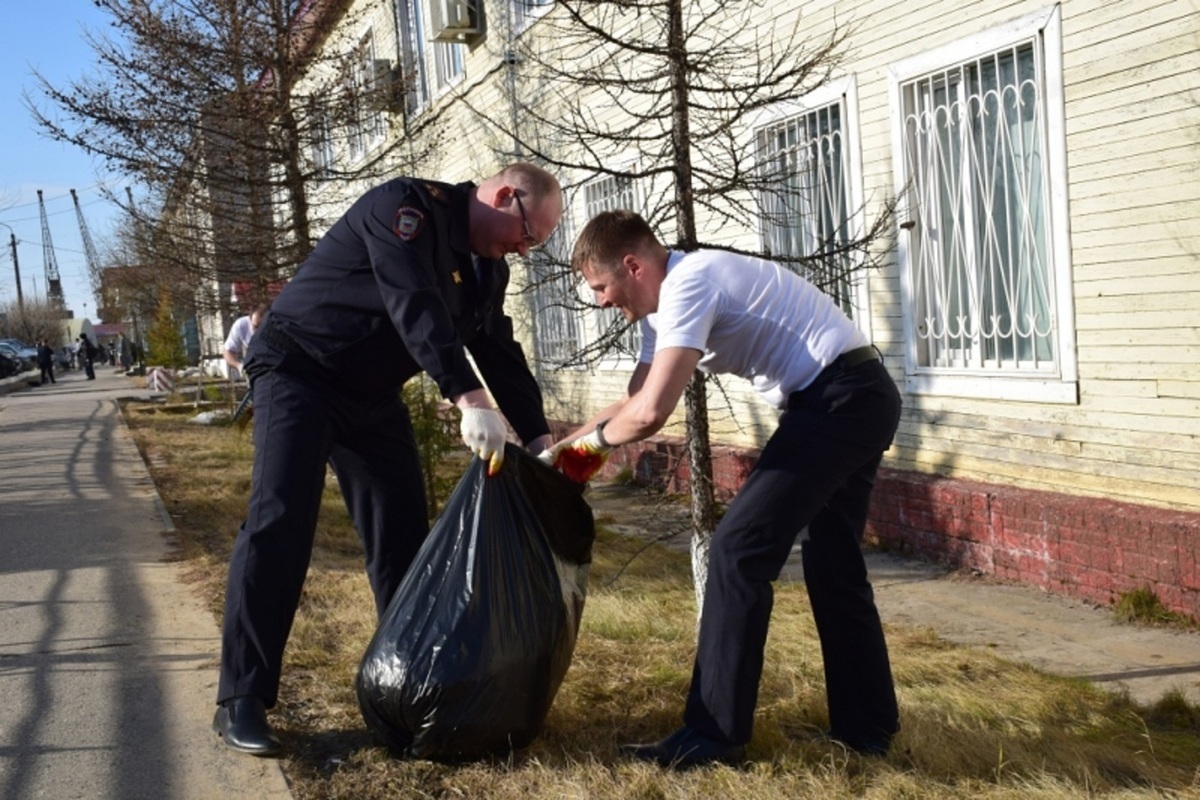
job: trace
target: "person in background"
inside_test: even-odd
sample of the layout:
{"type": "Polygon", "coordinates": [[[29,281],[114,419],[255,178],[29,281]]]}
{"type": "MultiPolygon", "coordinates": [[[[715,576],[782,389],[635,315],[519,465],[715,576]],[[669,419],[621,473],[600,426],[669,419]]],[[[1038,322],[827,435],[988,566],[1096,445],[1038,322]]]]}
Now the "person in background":
{"type": "Polygon", "coordinates": [[[89,338],[86,333],[81,333],[79,339],[78,357],[89,381],[95,379],[94,360],[97,356],[99,351],[89,338]]]}
{"type": "Polygon", "coordinates": [[[40,371],[40,385],[45,385],[47,381],[52,384],[56,383],[54,372],[55,351],[44,340],[38,340],[36,344],[37,356],[37,360],[40,371]]]}
{"type": "Polygon", "coordinates": [[[269,307],[269,304],[259,304],[254,307],[249,314],[239,317],[232,325],[228,336],[223,345],[223,358],[228,365],[243,372],[243,364],[252,336],[259,326],[269,307]]]}
{"type": "Polygon", "coordinates": [[[901,406],[899,392],[867,338],[828,296],[796,274],[766,260],[719,251],[673,252],[662,246],[644,219],[629,211],[609,211],[592,218],[578,237],[571,261],[604,308],[618,307],[629,321],[641,321],[642,351],[625,395],[543,456],[580,482],[591,478],[611,448],[649,438],[667,422],[695,370],[739,375],[783,415],[753,469],[714,531],[691,685],[683,715],[683,726],[659,742],[624,746],[624,753],[671,768],[743,760],[751,735],[776,580],[801,531],[803,570],[822,650],[832,738],[861,753],[885,754],[900,723],[885,639],[860,546],[876,471],[897,429],[901,406]]]}
{"type": "Polygon", "coordinates": [[[332,226],[276,299],[250,344],[244,368],[253,385],[255,462],[247,515],[235,541],[229,565],[214,729],[231,749],[256,755],[276,755],[282,748],[265,715],[277,700],[283,655],[307,571],[328,461],[364,546],[367,572],[378,614],[382,615],[428,532],[427,503],[412,423],[399,391],[406,380],[424,371],[460,410],[462,440],[495,471],[501,467],[510,422],[520,440],[535,454],[551,442],[541,394],[502,307],[509,278],[506,254],[524,255],[552,234],[563,212],[559,181],[540,167],[518,162],[479,182],[454,185],[402,176],[369,190],[332,226]],[[480,375],[505,415],[493,407],[480,375]]]}

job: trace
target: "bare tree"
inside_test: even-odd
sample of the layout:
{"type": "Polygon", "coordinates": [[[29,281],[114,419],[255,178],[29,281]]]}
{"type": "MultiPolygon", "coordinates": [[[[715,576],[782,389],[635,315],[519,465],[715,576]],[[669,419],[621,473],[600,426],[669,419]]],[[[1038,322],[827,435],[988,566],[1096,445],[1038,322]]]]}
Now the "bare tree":
{"type": "Polygon", "coordinates": [[[113,196],[143,231],[155,231],[142,239],[142,264],[173,265],[188,276],[187,288],[244,281],[261,288],[291,275],[310,250],[318,230],[328,221],[313,203],[314,188],[324,182],[351,177],[369,179],[422,156],[405,143],[377,149],[346,167],[334,154],[348,150],[366,125],[385,127],[404,90],[370,53],[350,47],[322,47],[336,25],[346,23],[350,0],[96,0],[112,19],[115,36],[91,32],[86,36],[98,59],[96,72],[57,87],[39,76],[42,107],[27,96],[27,103],[44,132],[102,158],[108,169],[136,183],[144,197],[137,203],[113,196]]]}
{"type": "MultiPolygon", "coordinates": [[[[781,30],[770,4],[753,0],[689,3],[678,0],[560,0],[539,36],[527,39],[514,64],[528,64],[514,80],[512,137],[529,155],[567,172],[642,182],[646,205],[642,213],[675,250],[690,251],[704,247],[728,248],[728,237],[709,239],[696,229],[699,216],[719,231],[729,225],[743,231],[793,226],[814,184],[840,181],[832,151],[840,144],[825,133],[767,153],[767,147],[747,147],[754,119],[765,111],[802,98],[829,80],[843,61],[849,31],[839,28],[816,42],[805,41],[798,26],[781,30]]],[[[890,228],[894,201],[884,200],[867,225],[863,208],[843,208],[843,219],[810,226],[816,233],[806,247],[766,246],[761,253],[796,270],[842,300],[852,272],[873,267],[879,250],[875,243],[890,228]]],[[[705,377],[697,372],[685,393],[692,518],[693,569],[698,601],[702,607],[710,539],[716,523],[705,377]]],[[[607,349],[622,337],[621,325],[615,325],[600,344],[607,349]]],[[[582,301],[570,293],[560,302],[578,306],[582,301]]],[[[554,281],[556,276],[542,270],[540,280],[554,281]]]]}

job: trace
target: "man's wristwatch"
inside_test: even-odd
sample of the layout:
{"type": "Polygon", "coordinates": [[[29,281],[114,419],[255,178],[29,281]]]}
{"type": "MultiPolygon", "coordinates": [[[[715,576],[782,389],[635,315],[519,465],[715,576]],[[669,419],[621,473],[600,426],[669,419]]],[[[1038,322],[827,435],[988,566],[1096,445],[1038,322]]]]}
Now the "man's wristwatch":
{"type": "Polygon", "coordinates": [[[612,447],[604,437],[603,430],[609,420],[604,420],[598,424],[595,428],[596,437],[599,444],[603,447],[608,448],[612,447]]]}

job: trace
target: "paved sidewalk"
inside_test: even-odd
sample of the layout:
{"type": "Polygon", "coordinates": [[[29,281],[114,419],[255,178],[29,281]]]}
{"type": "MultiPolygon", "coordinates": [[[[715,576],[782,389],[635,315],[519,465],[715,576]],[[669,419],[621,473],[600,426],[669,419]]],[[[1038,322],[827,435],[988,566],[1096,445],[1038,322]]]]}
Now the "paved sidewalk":
{"type": "Polygon", "coordinates": [[[211,730],[219,644],[217,624],[169,563],[171,525],[119,413],[115,398],[146,394],[110,368],[96,368],[96,381],[87,381],[81,372],[61,373],[57,385],[22,388],[0,395],[0,697],[0,799],[22,800],[26,798],[151,800],[291,797],[277,762],[250,758],[226,750],[211,730]]]}

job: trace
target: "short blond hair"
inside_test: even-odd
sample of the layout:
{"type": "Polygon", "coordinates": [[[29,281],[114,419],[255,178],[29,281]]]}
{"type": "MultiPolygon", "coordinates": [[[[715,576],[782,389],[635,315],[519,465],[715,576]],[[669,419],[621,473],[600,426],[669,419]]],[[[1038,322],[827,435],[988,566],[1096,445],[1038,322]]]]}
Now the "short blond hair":
{"type": "Polygon", "coordinates": [[[561,195],[561,187],[559,182],[553,174],[542,168],[527,162],[515,162],[501,169],[492,178],[525,190],[537,201],[549,197],[555,197],[561,195]]]}
{"type": "Polygon", "coordinates": [[[580,233],[574,246],[571,259],[572,269],[580,273],[585,268],[608,272],[613,271],[628,252],[661,252],[663,248],[650,226],[639,214],[628,210],[603,211],[591,219],[580,233]]]}

